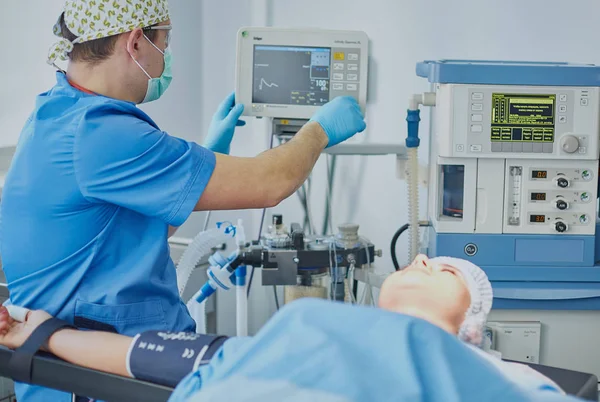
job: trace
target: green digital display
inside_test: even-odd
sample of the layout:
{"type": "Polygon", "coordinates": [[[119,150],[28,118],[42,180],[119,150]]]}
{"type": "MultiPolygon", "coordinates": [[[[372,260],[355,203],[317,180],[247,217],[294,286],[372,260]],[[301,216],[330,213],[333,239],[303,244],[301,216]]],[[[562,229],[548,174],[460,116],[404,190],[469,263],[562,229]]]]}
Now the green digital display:
{"type": "Polygon", "coordinates": [[[509,94],[493,93],[492,97],[491,142],[519,142],[542,143],[553,143],[555,131],[555,113],[556,95],[541,95],[509,94]]]}

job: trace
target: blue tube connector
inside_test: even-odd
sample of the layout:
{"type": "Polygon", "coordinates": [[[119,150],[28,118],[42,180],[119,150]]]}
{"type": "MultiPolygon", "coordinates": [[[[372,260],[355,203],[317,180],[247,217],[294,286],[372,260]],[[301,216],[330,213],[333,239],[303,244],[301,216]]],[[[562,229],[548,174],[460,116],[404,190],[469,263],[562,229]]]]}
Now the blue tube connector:
{"type": "Polygon", "coordinates": [[[418,109],[416,110],[408,110],[406,120],[408,124],[408,134],[406,140],[406,148],[418,148],[420,144],[419,133],[420,114],[420,110],[418,109]]]}
{"type": "Polygon", "coordinates": [[[216,289],[216,288],[211,285],[210,280],[205,283],[201,289],[200,293],[196,300],[199,304],[203,302],[213,294],[215,293],[216,289]]]}
{"type": "Polygon", "coordinates": [[[237,268],[235,272],[236,280],[236,286],[241,286],[239,287],[245,286],[246,282],[246,266],[241,265],[237,268]]]}

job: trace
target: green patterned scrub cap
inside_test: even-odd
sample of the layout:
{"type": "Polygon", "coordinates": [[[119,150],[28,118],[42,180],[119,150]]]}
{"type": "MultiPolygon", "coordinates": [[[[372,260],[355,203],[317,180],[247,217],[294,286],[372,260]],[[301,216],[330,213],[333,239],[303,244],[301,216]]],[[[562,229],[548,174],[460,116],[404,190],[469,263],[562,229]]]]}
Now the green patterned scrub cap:
{"type": "Polygon", "coordinates": [[[74,44],[90,41],[132,31],[137,28],[144,28],[169,20],[169,13],[168,0],[67,0],[64,7],[64,19],[67,27],[77,38],[72,42],[62,36],[59,18],[53,29],[55,35],[62,38],[49,49],[48,64],[55,65],[56,60],[68,61],[68,55],[73,49],[74,44]]]}

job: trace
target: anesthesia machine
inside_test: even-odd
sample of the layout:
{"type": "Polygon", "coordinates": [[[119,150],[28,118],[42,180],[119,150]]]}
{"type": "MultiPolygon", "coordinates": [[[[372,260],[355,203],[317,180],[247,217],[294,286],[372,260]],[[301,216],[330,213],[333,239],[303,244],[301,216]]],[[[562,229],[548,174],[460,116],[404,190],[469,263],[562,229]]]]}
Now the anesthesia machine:
{"type": "Polygon", "coordinates": [[[426,96],[434,97],[435,107],[431,109],[428,215],[431,225],[425,235],[429,256],[445,255],[468,259],[485,269],[494,287],[494,309],[600,310],[600,241],[597,223],[599,136],[600,66],[559,63],[532,63],[441,60],[421,62],[417,66],[417,76],[428,79],[432,89],[426,96]]]}

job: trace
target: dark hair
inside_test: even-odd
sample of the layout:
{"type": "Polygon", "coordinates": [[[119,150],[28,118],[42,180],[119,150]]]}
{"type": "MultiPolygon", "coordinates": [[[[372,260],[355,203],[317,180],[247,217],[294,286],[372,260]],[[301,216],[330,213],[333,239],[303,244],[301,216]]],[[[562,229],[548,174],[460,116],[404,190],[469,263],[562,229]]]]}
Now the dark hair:
{"type": "MultiPolygon", "coordinates": [[[[97,64],[105,60],[113,54],[119,34],[107,37],[88,41],[81,43],[74,44],[73,50],[68,55],[71,60],[77,62],[85,62],[93,64],[97,64]]],[[[78,37],[69,30],[64,19],[64,12],[60,18],[60,25],[62,36],[66,39],[72,42],[78,38],[78,37]]],[[[157,34],[156,30],[145,29],[144,34],[154,43],[157,34]]]]}

